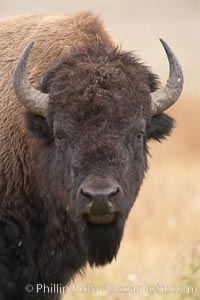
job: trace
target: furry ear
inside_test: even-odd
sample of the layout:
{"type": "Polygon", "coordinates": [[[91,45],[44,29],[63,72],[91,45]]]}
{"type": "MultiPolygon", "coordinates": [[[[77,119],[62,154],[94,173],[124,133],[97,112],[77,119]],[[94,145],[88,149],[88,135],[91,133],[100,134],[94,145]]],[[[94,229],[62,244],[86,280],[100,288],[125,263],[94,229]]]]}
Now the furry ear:
{"type": "Polygon", "coordinates": [[[24,116],[25,116],[25,120],[27,128],[29,129],[34,136],[39,138],[51,140],[53,139],[51,132],[51,131],[45,118],[37,116],[30,112],[26,112],[24,116]]]}
{"type": "Polygon", "coordinates": [[[174,127],[174,119],[164,113],[157,115],[152,117],[151,120],[150,124],[147,128],[146,132],[147,140],[152,139],[156,139],[154,140],[160,141],[170,135],[171,131],[174,127]]]}

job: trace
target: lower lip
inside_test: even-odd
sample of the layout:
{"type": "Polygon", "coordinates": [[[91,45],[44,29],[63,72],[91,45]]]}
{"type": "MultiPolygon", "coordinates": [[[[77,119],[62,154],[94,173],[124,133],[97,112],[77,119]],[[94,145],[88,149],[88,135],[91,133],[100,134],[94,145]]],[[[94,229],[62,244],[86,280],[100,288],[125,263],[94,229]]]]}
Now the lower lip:
{"type": "Polygon", "coordinates": [[[95,214],[87,214],[86,217],[87,221],[91,222],[89,223],[98,224],[109,224],[113,222],[116,216],[115,212],[110,214],[101,215],[95,214]]]}

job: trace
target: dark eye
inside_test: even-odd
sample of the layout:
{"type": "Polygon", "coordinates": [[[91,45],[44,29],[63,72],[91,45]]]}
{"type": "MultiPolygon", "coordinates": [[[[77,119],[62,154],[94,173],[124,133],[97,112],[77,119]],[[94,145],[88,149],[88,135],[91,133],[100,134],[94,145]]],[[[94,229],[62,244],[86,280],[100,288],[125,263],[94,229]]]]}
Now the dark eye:
{"type": "Polygon", "coordinates": [[[57,140],[58,141],[62,141],[65,137],[65,133],[62,131],[58,132],[55,134],[56,141],[57,140]]]}
{"type": "Polygon", "coordinates": [[[137,134],[137,138],[140,140],[142,140],[144,135],[144,132],[140,131],[142,132],[138,132],[137,134]]]}

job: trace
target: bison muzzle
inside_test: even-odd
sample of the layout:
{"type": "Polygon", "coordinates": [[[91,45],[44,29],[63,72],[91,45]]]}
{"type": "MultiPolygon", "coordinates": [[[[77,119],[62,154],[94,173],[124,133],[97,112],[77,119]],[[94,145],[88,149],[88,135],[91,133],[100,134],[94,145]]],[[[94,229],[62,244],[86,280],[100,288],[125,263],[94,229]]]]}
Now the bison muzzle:
{"type": "Polygon", "coordinates": [[[83,209],[83,214],[85,214],[87,220],[92,223],[97,224],[108,224],[112,222],[115,218],[118,211],[119,204],[120,200],[123,201],[122,197],[123,193],[121,187],[113,180],[109,178],[91,178],[84,181],[79,188],[77,197],[78,201],[82,201],[85,209],[83,209]]]}

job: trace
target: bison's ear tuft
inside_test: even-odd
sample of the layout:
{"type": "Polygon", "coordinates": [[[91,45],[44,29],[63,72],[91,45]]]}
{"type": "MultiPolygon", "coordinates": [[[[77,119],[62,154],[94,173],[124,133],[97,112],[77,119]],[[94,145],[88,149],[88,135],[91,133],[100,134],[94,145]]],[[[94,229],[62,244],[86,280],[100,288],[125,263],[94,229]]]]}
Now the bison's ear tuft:
{"type": "Polygon", "coordinates": [[[51,140],[52,138],[51,132],[47,122],[45,118],[43,117],[37,116],[30,112],[24,113],[26,125],[33,135],[34,136],[39,138],[51,140]]]}
{"type": "Polygon", "coordinates": [[[152,139],[156,139],[154,140],[160,141],[170,135],[171,131],[174,127],[174,123],[175,123],[173,118],[164,113],[157,115],[152,117],[150,124],[147,129],[146,133],[147,137],[147,140],[152,139]]]}

